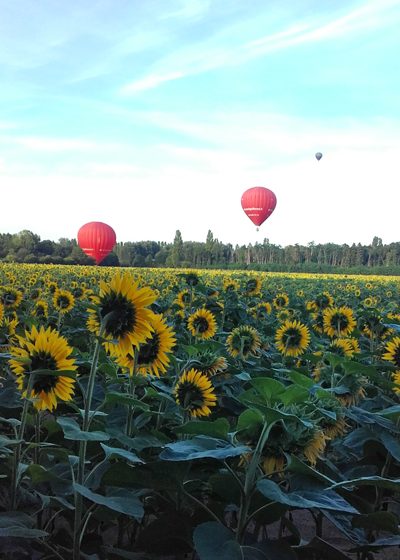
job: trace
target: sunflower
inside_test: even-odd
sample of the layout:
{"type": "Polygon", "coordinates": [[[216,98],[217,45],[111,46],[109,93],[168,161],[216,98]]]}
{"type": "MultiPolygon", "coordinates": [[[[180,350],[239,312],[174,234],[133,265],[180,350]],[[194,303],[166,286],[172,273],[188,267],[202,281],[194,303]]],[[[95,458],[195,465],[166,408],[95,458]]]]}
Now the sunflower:
{"type": "Polygon", "coordinates": [[[174,394],[176,402],[187,412],[193,417],[209,416],[211,413],[211,408],[216,406],[217,397],[216,396],[210,380],[207,376],[193,368],[181,375],[174,389],[174,394]]]}
{"type": "Polygon", "coordinates": [[[191,334],[199,339],[206,340],[211,338],[215,335],[217,328],[216,320],[214,316],[210,311],[205,308],[201,308],[191,314],[188,318],[188,328],[191,334]]]}
{"type": "MultiPolygon", "coordinates": [[[[175,336],[171,328],[167,325],[165,320],[162,315],[154,314],[150,321],[153,331],[145,342],[140,345],[137,355],[137,373],[144,375],[150,374],[158,377],[162,374],[166,373],[170,359],[168,355],[172,350],[176,342],[175,336]]],[[[133,372],[135,357],[133,351],[124,356],[117,356],[117,363],[122,366],[129,368],[131,375],[133,372]]]]}
{"type": "Polygon", "coordinates": [[[194,367],[195,369],[208,376],[212,376],[222,372],[227,369],[228,365],[226,358],[215,353],[210,350],[206,350],[194,356],[189,362],[188,367],[194,367]]]}
{"type": "Polygon", "coordinates": [[[273,300],[273,305],[275,309],[281,309],[289,304],[289,298],[287,294],[283,292],[277,294],[276,295],[273,300]]]}
{"type": "Polygon", "coordinates": [[[353,331],[356,326],[356,321],[352,309],[343,305],[342,307],[331,307],[324,310],[323,315],[323,322],[324,330],[331,338],[336,337],[346,337],[353,331]]]}
{"type": "Polygon", "coordinates": [[[0,324],[1,326],[4,316],[4,306],[0,301],[0,324]]]}
{"type": "Polygon", "coordinates": [[[311,313],[312,324],[311,325],[312,327],[317,333],[322,334],[323,332],[323,316],[321,312],[315,312],[311,313]]]}
{"type": "Polygon", "coordinates": [[[333,421],[325,426],[323,429],[325,435],[327,439],[332,440],[345,434],[349,426],[348,425],[344,417],[340,417],[336,419],[338,420],[333,421]]]}
{"type": "Polygon", "coordinates": [[[385,352],[382,356],[383,359],[389,361],[394,364],[400,369],[400,337],[394,337],[391,341],[387,342],[384,348],[385,352]]]}
{"type": "Polygon", "coordinates": [[[317,308],[317,309],[322,310],[333,306],[334,301],[333,298],[330,293],[325,291],[326,292],[320,293],[322,294],[317,295],[314,301],[317,308]]]}
{"type": "Polygon", "coordinates": [[[34,399],[34,405],[37,410],[54,410],[57,406],[57,398],[66,401],[72,401],[75,379],[61,375],[38,375],[33,381],[30,395],[27,395],[29,380],[31,373],[37,370],[49,370],[55,372],[76,371],[75,359],[70,357],[72,350],[65,339],[55,330],[49,328],[45,330],[43,325],[38,331],[34,325],[30,331],[25,331],[25,338],[17,335],[18,345],[10,347],[11,357],[9,361],[10,368],[16,376],[16,383],[23,397],[34,399]]]}
{"type": "Polygon", "coordinates": [[[181,291],[177,294],[176,302],[177,304],[178,305],[183,308],[190,304],[191,299],[191,295],[189,291],[189,290],[186,289],[181,291]]]}
{"type": "Polygon", "coordinates": [[[152,330],[151,323],[153,312],[147,307],[155,301],[156,297],[150,288],[139,288],[137,284],[129,274],[122,274],[118,272],[109,283],[100,281],[100,295],[93,298],[98,307],[98,311],[94,309],[88,309],[89,315],[87,323],[88,329],[99,336],[100,331],[100,321],[106,320],[102,337],[107,340],[104,344],[106,350],[112,355],[126,355],[132,350],[132,346],[137,348],[149,338],[152,330]]]}
{"type": "Polygon", "coordinates": [[[33,315],[37,317],[47,318],[48,316],[48,304],[45,300],[39,299],[38,299],[35,304],[33,311],[33,315]]]}
{"type": "Polygon", "coordinates": [[[366,396],[366,392],[362,386],[354,387],[351,392],[341,393],[336,395],[336,397],[340,402],[343,406],[348,407],[353,406],[358,404],[358,402],[366,396]]]}
{"type": "Polygon", "coordinates": [[[4,317],[0,327],[0,351],[7,351],[10,345],[14,344],[16,339],[15,336],[16,328],[18,324],[18,319],[9,317],[4,317]]]}
{"type": "Polygon", "coordinates": [[[308,327],[297,320],[292,321],[288,320],[277,330],[275,337],[275,343],[278,350],[285,356],[296,357],[302,354],[308,348],[310,341],[310,333],[308,327]]]}
{"type": "Polygon", "coordinates": [[[251,313],[254,317],[259,319],[264,318],[268,315],[270,315],[272,311],[272,307],[270,303],[268,302],[262,302],[257,304],[253,309],[252,307],[251,313]]]}
{"type": "Polygon", "coordinates": [[[253,277],[246,281],[244,291],[245,295],[250,296],[258,295],[261,291],[262,284],[261,280],[257,277],[253,277]]]}
{"type": "Polygon", "coordinates": [[[344,357],[348,358],[352,358],[354,355],[354,348],[349,340],[350,339],[341,338],[339,339],[333,339],[330,344],[329,351],[337,354],[344,357]]]}
{"type": "Polygon", "coordinates": [[[255,355],[260,348],[261,344],[259,333],[255,328],[248,325],[241,325],[241,326],[234,328],[226,340],[226,344],[229,354],[233,357],[239,356],[245,358],[249,355],[255,355]]]}
{"type": "Polygon", "coordinates": [[[70,291],[61,289],[56,289],[53,296],[53,304],[56,310],[61,314],[65,314],[72,310],[75,304],[75,299],[73,295],[70,291]]]}
{"type": "Polygon", "coordinates": [[[0,293],[0,301],[4,306],[5,309],[16,309],[20,304],[22,300],[23,295],[22,291],[14,288],[8,287],[2,287],[0,293]]]}
{"type": "Polygon", "coordinates": [[[236,280],[232,278],[226,277],[223,281],[223,285],[224,291],[228,292],[235,291],[239,290],[240,286],[239,282],[236,280]]]}
{"type": "Polygon", "coordinates": [[[327,437],[322,430],[316,430],[311,439],[304,448],[303,451],[304,456],[311,465],[315,466],[318,459],[321,457],[325,450],[327,437]]]}
{"type": "Polygon", "coordinates": [[[400,370],[398,370],[394,372],[392,378],[393,382],[395,385],[393,389],[393,390],[396,394],[400,396],[400,370]]]}
{"type": "Polygon", "coordinates": [[[266,457],[263,457],[262,464],[262,469],[266,475],[270,475],[274,473],[282,473],[285,467],[285,457],[281,455],[279,456],[270,455],[266,457]]]}

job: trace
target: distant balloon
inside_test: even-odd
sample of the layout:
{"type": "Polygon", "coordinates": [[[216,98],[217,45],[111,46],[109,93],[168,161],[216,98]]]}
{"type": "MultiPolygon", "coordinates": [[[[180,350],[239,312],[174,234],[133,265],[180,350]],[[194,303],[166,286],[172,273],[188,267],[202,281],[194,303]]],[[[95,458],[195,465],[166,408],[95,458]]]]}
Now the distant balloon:
{"type": "Polygon", "coordinates": [[[116,235],[114,230],[108,225],[102,222],[89,222],[80,228],[77,235],[78,243],[83,252],[94,259],[98,265],[112,250],[116,242],[116,235]]]}
{"type": "Polygon", "coordinates": [[[317,152],[315,155],[316,159],[319,161],[323,156],[324,155],[320,152],[317,152]]]}
{"type": "Polygon", "coordinates": [[[272,213],[276,206],[277,200],[275,194],[267,188],[258,186],[259,187],[252,187],[244,192],[241,198],[241,204],[244,211],[249,218],[256,226],[260,226],[272,213]]]}

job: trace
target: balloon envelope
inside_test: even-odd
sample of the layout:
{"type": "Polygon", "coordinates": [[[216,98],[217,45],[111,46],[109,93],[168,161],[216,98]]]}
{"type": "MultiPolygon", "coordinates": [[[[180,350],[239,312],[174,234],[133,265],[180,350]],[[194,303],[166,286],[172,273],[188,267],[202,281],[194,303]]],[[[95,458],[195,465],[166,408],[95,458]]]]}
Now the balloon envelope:
{"type": "Polygon", "coordinates": [[[315,156],[318,161],[322,158],[323,154],[321,152],[317,152],[315,155],[315,156]]]}
{"type": "Polygon", "coordinates": [[[89,222],[79,229],[77,237],[80,248],[89,256],[93,258],[98,265],[111,251],[116,243],[116,235],[114,230],[108,225],[102,222],[89,222]]]}
{"type": "Polygon", "coordinates": [[[276,206],[277,200],[275,194],[270,190],[264,187],[252,187],[244,192],[241,198],[241,204],[245,213],[256,226],[260,226],[273,212],[276,206]]]}

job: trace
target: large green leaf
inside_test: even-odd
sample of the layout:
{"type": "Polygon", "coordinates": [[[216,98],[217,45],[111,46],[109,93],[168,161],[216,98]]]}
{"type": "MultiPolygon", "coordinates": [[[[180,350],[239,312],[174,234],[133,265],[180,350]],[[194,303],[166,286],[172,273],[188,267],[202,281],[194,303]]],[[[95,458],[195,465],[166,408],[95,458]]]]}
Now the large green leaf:
{"type": "Polygon", "coordinates": [[[242,412],[238,418],[237,423],[236,430],[239,432],[245,431],[250,437],[252,436],[256,437],[260,432],[264,423],[264,418],[261,412],[257,409],[250,408],[242,412]]]}
{"type": "Polygon", "coordinates": [[[89,500],[99,505],[105,506],[112,510],[119,512],[134,518],[140,521],[144,514],[143,506],[137,494],[124,491],[124,496],[116,495],[104,496],[93,492],[84,486],[78,484],[74,484],[74,490],[89,500]]]}
{"type": "Polygon", "coordinates": [[[397,516],[393,513],[386,511],[378,511],[367,514],[355,516],[352,521],[353,527],[362,528],[368,530],[380,530],[389,532],[393,534],[399,534],[399,520],[397,516]]]}
{"type": "Polygon", "coordinates": [[[389,479],[377,476],[372,476],[368,477],[362,477],[355,479],[344,481],[339,482],[331,485],[329,489],[346,488],[356,487],[361,486],[373,486],[379,488],[384,488],[396,492],[400,492],[400,479],[389,479]]]}
{"type": "Polygon", "coordinates": [[[235,539],[234,533],[226,527],[216,522],[206,522],[196,527],[193,534],[193,538],[196,552],[201,560],[243,560],[243,557],[240,545],[235,539]]]}
{"type": "Polygon", "coordinates": [[[314,508],[345,512],[350,513],[358,513],[358,511],[340,496],[331,490],[317,491],[306,490],[286,493],[282,491],[280,487],[276,483],[271,480],[262,479],[257,484],[257,489],[266,497],[271,501],[286,505],[294,508],[307,509],[314,508]]]}
{"type": "Polygon", "coordinates": [[[280,382],[275,379],[267,377],[258,377],[251,380],[252,385],[256,388],[259,394],[263,396],[266,401],[269,402],[276,400],[278,396],[282,394],[286,389],[284,384],[280,382]]]}
{"type": "Polygon", "coordinates": [[[188,461],[196,459],[212,458],[222,460],[247,453],[252,450],[246,446],[235,446],[220,439],[203,436],[198,436],[189,440],[180,441],[166,445],[164,450],[160,454],[160,459],[168,461],[188,461]]]}
{"type": "Polygon", "coordinates": [[[173,429],[176,433],[192,435],[204,435],[222,439],[228,439],[229,423],[226,418],[220,418],[213,421],[190,421],[173,429]]]}
{"type": "Polygon", "coordinates": [[[63,430],[65,438],[69,440],[80,441],[108,441],[110,438],[110,436],[104,432],[100,431],[93,431],[89,432],[81,430],[78,423],[72,418],[68,417],[61,417],[56,420],[63,430]]]}
{"type": "Polygon", "coordinates": [[[134,453],[120,448],[109,447],[104,444],[100,444],[103,449],[105,453],[106,458],[116,457],[120,457],[125,459],[132,463],[141,463],[145,462],[134,453]]]}

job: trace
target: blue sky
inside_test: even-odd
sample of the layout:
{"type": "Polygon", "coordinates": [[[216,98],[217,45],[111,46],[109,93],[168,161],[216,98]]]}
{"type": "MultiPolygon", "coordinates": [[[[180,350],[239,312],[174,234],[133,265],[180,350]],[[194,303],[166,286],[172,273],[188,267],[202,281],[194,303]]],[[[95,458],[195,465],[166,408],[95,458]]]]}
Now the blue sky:
{"type": "Polygon", "coordinates": [[[399,241],[400,73],[400,3],[396,0],[297,0],[250,0],[244,3],[225,0],[25,0],[0,0],[0,180],[4,202],[0,232],[34,231],[44,239],[74,238],[81,224],[98,219],[112,225],[119,241],[159,240],[172,241],[177,228],[185,240],[205,241],[209,228],[223,242],[236,244],[262,242],[264,237],[279,245],[317,243],[370,243],[376,234],[385,243],[399,241]],[[278,201],[275,211],[258,232],[243,212],[239,201],[243,191],[258,184],[274,190],[278,201]],[[323,157],[318,163],[313,154],[321,150],[323,157]]]}

